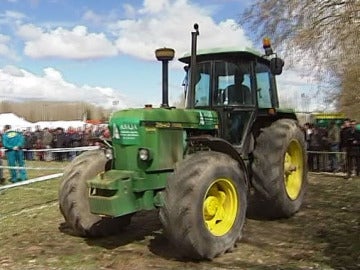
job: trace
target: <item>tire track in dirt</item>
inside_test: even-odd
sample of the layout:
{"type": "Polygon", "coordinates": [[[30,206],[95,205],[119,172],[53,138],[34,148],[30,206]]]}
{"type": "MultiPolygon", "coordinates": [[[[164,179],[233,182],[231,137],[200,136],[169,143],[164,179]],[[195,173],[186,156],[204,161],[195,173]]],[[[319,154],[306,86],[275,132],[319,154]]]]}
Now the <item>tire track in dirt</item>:
{"type": "Polygon", "coordinates": [[[9,212],[5,215],[0,215],[0,221],[4,220],[4,219],[13,217],[25,214],[32,212],[37,212],[35,211],[41,210],[45,208],[52,207],[58,204],[58,200],[56,199],[48,201],[47,202],[35,205],[31,207],[22,209],[19,212],[18,210],[9,212]]]}

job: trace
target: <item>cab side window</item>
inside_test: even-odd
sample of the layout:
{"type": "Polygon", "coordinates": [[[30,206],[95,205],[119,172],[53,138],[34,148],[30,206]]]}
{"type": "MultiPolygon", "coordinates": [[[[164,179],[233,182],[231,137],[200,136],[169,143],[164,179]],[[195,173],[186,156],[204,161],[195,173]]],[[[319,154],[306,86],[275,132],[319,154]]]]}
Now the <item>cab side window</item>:
{"type": "Polygon", "coordinates": [[[272,92],[273,91],[271,82],[272,76],[272,75],[269,68],[265,65],[257,62],[256,69],[257,90],[257,94],[258,104],[259,108],[269,108],[273,107],[272,104],[271,96],[272,92]]]}

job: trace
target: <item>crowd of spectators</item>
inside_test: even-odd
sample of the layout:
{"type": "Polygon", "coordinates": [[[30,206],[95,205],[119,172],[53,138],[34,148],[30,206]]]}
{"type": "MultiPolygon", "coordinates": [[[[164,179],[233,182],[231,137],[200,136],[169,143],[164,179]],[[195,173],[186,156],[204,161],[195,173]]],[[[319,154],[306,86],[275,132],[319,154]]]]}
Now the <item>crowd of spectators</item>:
{"type": "Polygon", "coordinates": [[[99,144],[99,139],[110,139],[110,133],[107,125],[93,125],[82,128],[74,128],[70,127],[66,129],[59,127],[55,129],[51,129],[47,128],[41,129],[40,126],[36,126],[34,132],[29,128],[22,131],[13,129],[7,124],[0,132],[0,184],[4,184],[6,180],[4,177],[2,165],[3,165],[2,159],[6,157],[9,168],[10,177],[9,181],[12,183],[27,180],[27,171],[23,168],[26,160],[53,161],[70,161],[84,150],[76,147],[89,146],[93,146],[99,144]]]}
{"type": "Polygon", "coordinates": [[[360,130],[358,129],[356,120],[345,119],[345,121],[340,125],[334,121],[331,120],[328,127],[323,127],[308,123],[305,123],[304,130],[308,153],[308,167],[310,171],[324,171],[339,172],[341,171],[346,173],[346,178],[350,178],[354,173],[359,177],[360,169],[360,130]]]}
{"type": "Polygon", "coordinates": [[[80,152],[65,150],[63,151],[55,149],[64,148],[70,148],[86,146],[93,146],[96,138],[102,138],[109,139],[110,135],[107,125],[88,125],[90,126],[76,128],[70,127],[66,129],[59,127],[54,129],[46,128],[41,129],[40,126],[36,126],[34,131],[29,128],[22,131],[24,138],[24,145],[23,147],[25,160],[29,160],[52,161],[52,160],[59,161],[71,160],[80,152]],[[40,151],[41,149],[45,149],[45,151],[40,151]]]}

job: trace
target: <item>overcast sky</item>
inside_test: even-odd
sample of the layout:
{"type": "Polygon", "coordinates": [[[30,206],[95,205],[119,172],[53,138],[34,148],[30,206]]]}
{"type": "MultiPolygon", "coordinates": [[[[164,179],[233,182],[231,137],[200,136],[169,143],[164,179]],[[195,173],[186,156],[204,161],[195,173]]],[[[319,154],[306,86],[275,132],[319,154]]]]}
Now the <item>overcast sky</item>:
{"type": "MultiPolygon", "coordinates": [[[[249,38],[249,33],[236,23],[240,13],[251,0],[130,0],[126,1],[112,0],[101,1],[89,0],[0,0],[0,100],[39,100],[84,101],[103,106],[111,107],[114,101],[118,102],[117,109],[142,106],[151,103],[157,106],[161,103],[161,64],[155,60],[154,51],[160,47],[170,47],[175,49],[177,59],[190,50],[192,29],[195,22],[200,25],[200,35],[198,41],[198,49],[213,47],[252,47],[261,51],[261,41],[257,44],[252,44],[249,38]]],[[[310,77],[301,76],[301,72],[286,71],[279,80],[279,93],[282,100],[295,106],[300,110],[312,107],[314,91],[318,88],[310,77]],[[307,100],[298,101],[303,93],[307,100]]],[[[178,100],[183,91],[181,84],[184,76],[182,66],[175,59],[170,65],[169,83],[170,103],[178,100]]]]}

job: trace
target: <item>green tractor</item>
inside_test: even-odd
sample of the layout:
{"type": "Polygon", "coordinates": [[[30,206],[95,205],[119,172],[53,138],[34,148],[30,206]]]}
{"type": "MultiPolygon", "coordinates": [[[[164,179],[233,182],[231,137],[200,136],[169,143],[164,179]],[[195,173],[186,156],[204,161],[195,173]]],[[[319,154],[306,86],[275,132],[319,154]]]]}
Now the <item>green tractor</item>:
{"type": "Polygon", "coordinates": [[[116,233],[130,223],[133,215],[140,211],[158,209],[164,232],[169,240],[183,257],[194,259],[211,259],[232,249],[241,238],[246,216],[265,219],[289,217],[295,214],[302,204],[307,183],[306,152],[303,131],[299,128],[294,111],[279,109],[275,76],[281,73],[284,62],[273,53],[269,41],[264,39],[265,56],[251,50],[237,51],[214,50],[203,52],[196,50],[198,25],[192,33],[192,54],[178,59],[185,64],[186,77],[184,81],[186,94],[186,109],[180,109],[168,106],[168,62],[174,58],[174,50],[165,48],[156,50],[156,58],[163,62],[163,91],[161,107],[123,110],[113,113],[108,124],[112,135],[111,144],[105,149],[87,152],[77,157],[65,170],[59,190],[60,211],[75,234],[86,237],[97,237],[116,233]]]}

